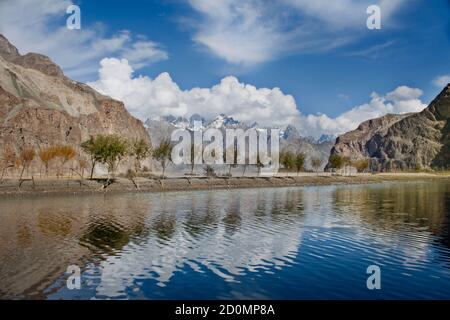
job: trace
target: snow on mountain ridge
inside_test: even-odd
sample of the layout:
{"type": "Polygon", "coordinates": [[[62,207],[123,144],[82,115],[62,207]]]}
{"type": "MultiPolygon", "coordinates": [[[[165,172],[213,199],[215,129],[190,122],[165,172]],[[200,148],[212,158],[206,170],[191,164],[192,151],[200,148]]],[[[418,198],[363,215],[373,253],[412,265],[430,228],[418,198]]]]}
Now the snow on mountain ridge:
{"type": "MultiPolygon", "coordinates": [[[[269,127],[261,126],[256,122],[252,123],[251,125],[237,120],[232,117],[222,113],[213,118],[208,120],[198,114],[193,114],[190,118],[182,117],[177,117],[170,115],[151,120],[149,118],[146,122],[147,128],[152,121],[162,121],[169,125],[173,126],[173,129],[185,129],[193,131],[195,123],[201,122],[200,128],[205,130],[210,128],[219,129],[241,129],[245,130],[253,128],[259,130],[266,129],[270,129],[269,127]]],[[[275,127],[271,129],[280,129],[280,138],[284,140],[289,140],[302,139],[312,144],[319,144],[333,141],[336,137],[329,135],[323,135],[318,139],[311,137],[302,137],[298,129],[294,125],[289,125],[285,127],[275,127]]]]}

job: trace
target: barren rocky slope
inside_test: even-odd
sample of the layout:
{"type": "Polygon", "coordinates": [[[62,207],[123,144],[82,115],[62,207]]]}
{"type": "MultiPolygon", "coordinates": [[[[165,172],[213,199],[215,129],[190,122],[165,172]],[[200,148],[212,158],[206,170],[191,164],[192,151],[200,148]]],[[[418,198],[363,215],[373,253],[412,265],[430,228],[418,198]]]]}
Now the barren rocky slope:
{"type": "Polygon", "coordinates": [[[405,170],[413,170],[421,168],[448,168],[450,164],[450,125],[449,121],[450,115],[450,83],[444,89],[426,109],[418,113],[402,115],[389,115],[362,123],[357,129],[341,136],[336,141],[336,143],[330,154],[338,154],[350,158],[351,160],[370,159],[371,169],[379,171],[384,171],[400,169],[405,170]]]}
{"type": "Polygon", "coordinates": [[[47,57],[38,54],[30,53],[22,56],[14,46],[4,37],[0,34],[0,154],[5,145],[9,145],[17,151],[25,147],[30,146],[38,150],[43,147],[53,144],[69,144],[78,149],[81,142],[88,139],[90,135],[105,134],[117,134],[128,139],[144,139],[150,143],[150,138],[141,121],[132,117],[125,108],[123,103],[102,95],[86,85],[69,79],[63,74],[62,70],[47,57]]]}

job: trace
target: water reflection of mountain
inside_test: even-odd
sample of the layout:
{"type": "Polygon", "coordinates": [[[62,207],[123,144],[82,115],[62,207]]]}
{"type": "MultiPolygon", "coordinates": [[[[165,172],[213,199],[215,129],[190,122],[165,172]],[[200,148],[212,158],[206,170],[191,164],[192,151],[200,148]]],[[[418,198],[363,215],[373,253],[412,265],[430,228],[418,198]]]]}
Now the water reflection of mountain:
{"type": "MultiPolygon", "coordinates": [[[[443,212],[446,213],[442,222],[442,225],[434,227],[433,229],[436,229],[436,234],[438,235],[438,239],[434,240],[443,245],[447,248],[450,248],[450,188],[446,188],[443,197],[443,212]]],[[[447,263],[448,267],[450,268],[450,254],[443,254],[438,256],[442,261],[447,263]]]]}
{"type": "Polygon", "coordinates": [[[5,292],[2,297],[18,297],[22,295],[40,297],[43,290],[58,277],[64,274],[67,267],[72,264],[82,265],[84,261],[90,259],[93,253],[120,250],[134,234],[141,232],[145,226],[143,222],[147,212],[138,206],[133,206],[127,198],[119,200],[101,196],[84,196],[72,197],[66,197],[10,199],[1,199],[0,204],[0,292],[5,292]]]}
{"type": "MultiPolygon", "coordinates": [[[[340,215],[344,219],[361,226],[356,229],[363,233],[372,230],[376,232],[380,241],[394,248],[403,248],[404,264],[415,263],[428,258],[428,250],[432,242],[438,241],[450,249],[450,235],[449,231],[450,221],[450,185],[445,183],[438,183],[413,182],[400,184],[388,184],[363,188],[354,187],[336,188],[333,194],[333,209],[329,211],[340,215]]],[[[448,251],[439,252],[435,259],[445,262],[450,268],[448,251]]]]}

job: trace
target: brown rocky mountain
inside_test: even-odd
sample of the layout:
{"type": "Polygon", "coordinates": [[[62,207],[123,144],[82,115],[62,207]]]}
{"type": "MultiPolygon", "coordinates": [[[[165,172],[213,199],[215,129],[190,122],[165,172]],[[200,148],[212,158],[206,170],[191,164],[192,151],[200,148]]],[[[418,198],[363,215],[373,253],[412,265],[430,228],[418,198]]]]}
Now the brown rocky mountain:
{"type": "Polygon", "coordinates": [[[150,143],[150,138],[141,121],[136,119],[129,114],[122,103],[111,98],[100,94],[87,85],[71,80],[65,76],[60,68],[45,56],[33,53],[21,55],[15,47],[4,37],[0,34],[0,154],[6,144],[18,151],[26,146],[32,146],[36,151],[43,147],[54,144],[69,144],[78,149],[81,142],[87,140],[91,135],[106,134],[117,134],[128,139],[144,139],[150,143]]]}
{"type": "Polygon", "coordinates": [[[339,137],[331,151],[331,154],[337,154],[347,157],[351,160],[370,159],[371,170],[384,171],[400,169],[405,170],[412,170],[420,168],[450,168],[450,88],[450,83],[435,99],[430,105],[421,112],[403,115],[388,115],[362,123],[358,128],[339,137]]]}

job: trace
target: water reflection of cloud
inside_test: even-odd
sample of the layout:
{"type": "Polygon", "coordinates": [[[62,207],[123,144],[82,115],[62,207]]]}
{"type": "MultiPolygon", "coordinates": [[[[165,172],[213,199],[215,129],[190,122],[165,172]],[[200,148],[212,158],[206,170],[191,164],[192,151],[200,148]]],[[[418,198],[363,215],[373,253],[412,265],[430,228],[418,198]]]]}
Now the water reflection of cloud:
{"type": "MultiPolygon", "coordinates": [[[[216,281],[208,277],[217,277],[217,282],[210,283],[213,289],[222,283],[231,291],[216,292],[217,296],[239,296],[236,288],[241,288],[240,297],[271,296],[262,283],[275,274],[294,272],[287,277],[277,280],[289,280],[307,274],[314,278],[314,285],[323,286],[342,270],[362,270],[369,264],[375,263],[405,274],[412,274],[426,270],[426,276],[419,276],[424,289],[431,278],[441,279],[449,267],[449,204],[450,184],[420,183],[416,182],[363,186],[344,186],[180,192],[157,194],[127,194],[119,195],[62,197],[1,200],[0,208],[0,296],[5,297],[47,297],[56,289],[62,298],[71,295],[62,289],[65,269],[71,264],[80,264],[89,278],[89,293],[84,297],[126,297],[131,291],[134,297],[147,296],[148,282],[158,297],[171,297],[171,285],[184,281],[216,281]],[[262,275],[270,275],[259,278],[262,282],[249,285],[248,279],[262,275]],[[156,285],[169,287],[160,290],[156,285]]],[[[279,283],[280,288],[290,283],[279,283]]]]}
{"type": "MultiPolygon", "coordinates": [[[[176,215],[165,216],[177,222],[170,236],[162,239],[155,233],[137,248],[132,242],[124,247],[120,255],[108,258],[101,263],[102,275],[100,284],[97,288],[97,296],[117,297],[122,295],[126,288],[130,287],[135,280],[141,278],[153,278],[162,286],[171,280],[174,274],[186,265],[199,272],[206,268],[225,281],[237,281],[238,277],[248,273],[255,272],[271,268],[281,268],[293,263],[301,240],[302,220],[288,215],[298,203],[303,202],[299,191],[290,194],[274,191],[247,190],[243,192],[210,193],[204,202],[201,197],[195,197],[186,203],[182,201],[162,202],[162,206],[152,209],[162,212],[176,212],[176,215]],[[192,220],[205,222],[207,228],[200,234],[191,232],[192,220]],[[283,211],[287,215],[278,217],[274,213],[283,211]],[[220,208],[219,212],[211,213],[210,208],[220,208]],[[255,216],[255,212],[266,217],[262,219],[255,216]],[[194,213],[186,208],[196,208],[194,213]]],[[[162,218],[157,216],[147,222],[152,223],[162,218]]]]}

